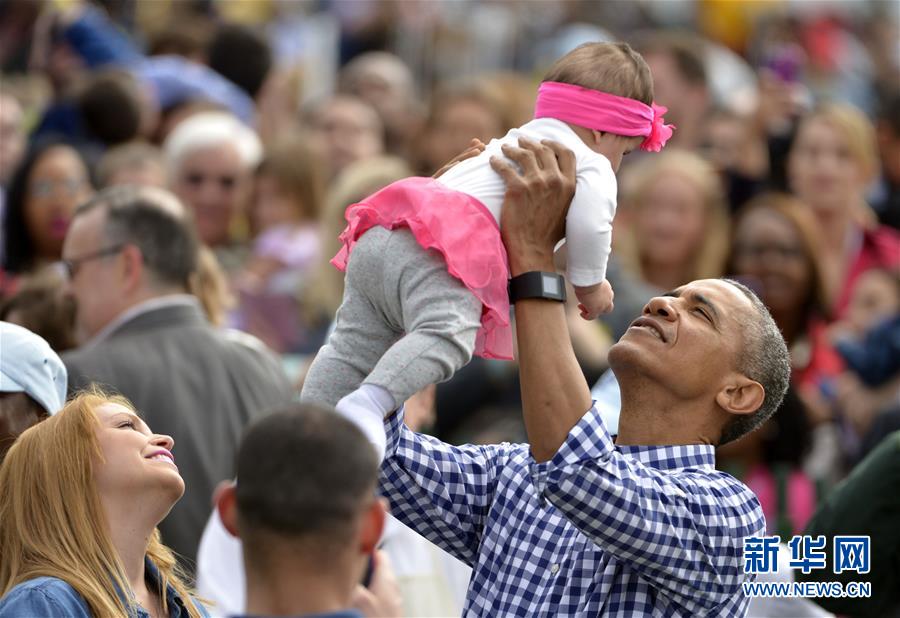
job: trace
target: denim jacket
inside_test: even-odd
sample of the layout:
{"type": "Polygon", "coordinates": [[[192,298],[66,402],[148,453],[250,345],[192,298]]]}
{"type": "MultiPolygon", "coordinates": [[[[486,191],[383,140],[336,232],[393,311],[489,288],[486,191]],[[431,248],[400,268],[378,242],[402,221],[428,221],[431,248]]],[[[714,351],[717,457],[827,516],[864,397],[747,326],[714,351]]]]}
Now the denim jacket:
{"type": "MultiPolygon", "coordinates": [[[[72,618],[92,618],[88,604],[70,585],[63,580],[53,577],[39,577],[20,583],[0,600],[0,618],[31,618],[35,617],[72,618]]],[[[187,618],[189,615],[184,602],[171,585],[165,591],[170,618],[187,618]]],[[[159,572],[149,559],[145,560],[145,572],[148,585],[157,586],[159,579],[159,572]]],[[[130,614],[131,618],[149,618],[149,614],[138,605],[132,603],[130,614]]],[[[196,604],[202,616],[209,617],[208,611],[200,603],[196,604]]]]}

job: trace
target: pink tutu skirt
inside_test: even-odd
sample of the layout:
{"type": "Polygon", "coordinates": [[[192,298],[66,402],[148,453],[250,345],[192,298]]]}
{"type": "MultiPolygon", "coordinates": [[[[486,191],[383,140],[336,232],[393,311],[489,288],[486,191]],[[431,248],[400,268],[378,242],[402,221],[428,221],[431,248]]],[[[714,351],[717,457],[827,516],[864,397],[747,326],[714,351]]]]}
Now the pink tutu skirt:
{"type": "Polygon", "coordinates": [[[330,262],[343,272],[356,242],[371,227],[380,226],[390,230],[407,227],[422,247],[440,252],[446,262],[448,272],[462,282],[482,303],[481,327],[476,335],[475,354],[485,358],[513,360],[513,353],[508,294],[508,262],[497,222],[481,202],[466,194],[450,189],[430,178],[414,177],[395,182],[358,203],[348,206],[345,215],[348,225],[339,237],[344,246],[330,262]]]}

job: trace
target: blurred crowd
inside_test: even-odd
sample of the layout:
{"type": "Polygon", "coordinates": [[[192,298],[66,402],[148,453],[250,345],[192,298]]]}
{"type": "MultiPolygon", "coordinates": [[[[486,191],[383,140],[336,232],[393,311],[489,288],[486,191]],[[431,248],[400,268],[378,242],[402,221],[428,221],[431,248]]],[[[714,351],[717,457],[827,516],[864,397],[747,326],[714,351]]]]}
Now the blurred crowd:
{"type": "MultiPolygon", "coordinates": [[[[61,261],[76,208],[103,188],[126,185],[169,189],[181,201],[201,243],[186,285],[212,326],[250,333],[277,354],[294,390],[326,335],[342,296],[342,275],[328,262],[336,253],[346,207],[396,179],[431,174],[477,139],[486,143],[530,119],[539,78],[554,60],[583,42],[625,40],[644,56],[653,73],[656,99],[678,130],[662,154],[632,153],[623,162],[609,276],[616,294],[616,309],[599,320],[587,323],[570,307],[570,333],[584,373],[605,394],[606,351],[651,297],[696,279],[729,276],[749,285],[768,306],[790,347],[793,382],[781,410],[763,429],[719,451],[718,465],[744,480],[759,497],[772,533],[799,534],[830,489],[900,424],[900,8],[893,2],[754,2],[714,0],[651,2],[468,0],[8,0],[0,4],[0,318],[42,335],[59,354],[92,346],[109,324],[108,281],[98,276],[72,283],[77,271],[122,249],[83,244],[79,263],[61,261]]],[[[406,418],[450,442],[524,440],[515,364],[476,358],[406,418]]],[[[201,486],[211,489],[221,478],[206,478],[201,486]]],[[[196,550],[197,537],[181,545],[196,550]]]]}

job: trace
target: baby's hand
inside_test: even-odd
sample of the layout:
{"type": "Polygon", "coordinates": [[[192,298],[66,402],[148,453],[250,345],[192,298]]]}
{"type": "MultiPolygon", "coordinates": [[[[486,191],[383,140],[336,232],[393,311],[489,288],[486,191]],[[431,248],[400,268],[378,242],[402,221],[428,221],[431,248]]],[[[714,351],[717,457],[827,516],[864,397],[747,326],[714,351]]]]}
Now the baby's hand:
{"type": "Polygon", "coordinates": [[[604,280],[600,284],[584,287],[575,286],[574,289],[579,302],[579,308],[581,317],[586,320],[595,320],[599,315],[611,312],[614,305],[613,303],[614,293],[608,281],[604,280]]]}

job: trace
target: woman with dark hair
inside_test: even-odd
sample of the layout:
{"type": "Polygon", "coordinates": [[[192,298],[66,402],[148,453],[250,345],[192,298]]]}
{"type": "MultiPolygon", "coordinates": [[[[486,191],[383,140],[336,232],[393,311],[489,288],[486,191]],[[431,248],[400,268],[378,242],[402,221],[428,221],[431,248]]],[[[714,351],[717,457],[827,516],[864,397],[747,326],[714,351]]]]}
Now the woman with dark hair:
{"type": "MultiPolygon", "coordinates": [[[[60,259],[63,242],[74,211],[78,205],[89,198],[94,192],[89,174],[88,164],[77,149],[65,141],[51,140],[36,145],[29,151],[16,171],[10,183],[5,206],[3,228],[5,252],[3,259],[3,270],[6,275],[22,276],[60,259]]],[[[5,282],[0,295],[10,292],[14,280],[5,282]]]]}
{"type": "Polygon", "coordinates": [[[790,348],[792,367],[791,383],[795,404],[805,409],[805,416],[812,428],[814,449],[805,462],[815,478],[834,479],[841,465],[839,439],[834,418],[832,397],[836,380],[843,368],[843,363],[830,343],[827,328],[829,303],[823,276],[819,226],[810,208],[788,194],[770,193],[758,196],[743,206],[735,216],[731,251],[725,271],[754,289],[769,309],[790,348]]]}
{"type": "Polygon", "coordinates": [[[793,368],[792,383],[802,391],[839,372],[842,364],[834,351],[826,342],[825,327],[829,318],[827,293],[823,277],[818,226],[810,208],[788,194],[770,193],[757,196],[738,211],[734,222],[732,247],[726,271],[742,280],[758,293],[772,314],[790,348],[793,368]]]}

